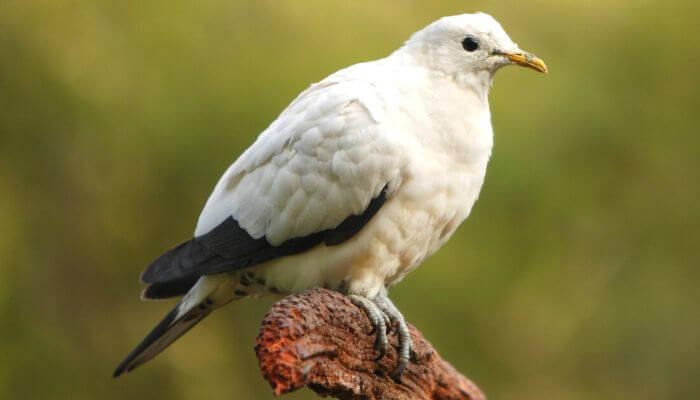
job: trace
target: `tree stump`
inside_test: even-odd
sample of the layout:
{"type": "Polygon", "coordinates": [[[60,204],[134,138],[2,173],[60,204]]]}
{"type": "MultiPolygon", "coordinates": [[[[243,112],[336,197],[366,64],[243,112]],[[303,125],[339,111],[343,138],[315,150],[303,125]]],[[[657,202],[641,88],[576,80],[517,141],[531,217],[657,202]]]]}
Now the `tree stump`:
{"type": "Polygon", "coordinates": [[[451,365],[443,360],[417,329],[409,325],[415,356],[398,382],[389,375],[396,365],[397,357],[396,349],[397,339],[393,331],[389,334],[390,348],[383,359],[374,362],[377,352],[372,347],[375,339],[370,323],[364,312],[353,304],[342,294],[324,289],[313,289],[302,293],[286,297],[275,304],[264,318],[255,348],[263,377],[270,383],[276,396],[307,386],[322,397],[332,396],[341,399],[455,399],[484,400],[485,396],[475,384],[455,370],[451,365]]]}

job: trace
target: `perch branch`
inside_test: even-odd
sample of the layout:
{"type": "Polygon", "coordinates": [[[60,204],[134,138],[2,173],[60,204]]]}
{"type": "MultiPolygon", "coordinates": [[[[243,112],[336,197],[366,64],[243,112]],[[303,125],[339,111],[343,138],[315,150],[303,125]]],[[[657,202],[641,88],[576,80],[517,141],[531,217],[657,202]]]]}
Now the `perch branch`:
{"type": "Polygon", "coordinates": [[[486,399],[478,387],[443,360],[415,327],[409,326],[414,345],[415,356],[398,383],[389,376],[396,363],[396,334],[392,331],[390,335],[390,348],[382,360],[375,362],[376,353],[372,348],[374,340],[369,321],[363,311],[356,307],[343,294],[323,289],[314,289],[303,293],[286,297],[274,305],[263,320],[255,349],[263,376],[272,386],[276,396],[307,386],[321,396],[330,396],[342,399],[455,399],[481,400],[486,399]]]}

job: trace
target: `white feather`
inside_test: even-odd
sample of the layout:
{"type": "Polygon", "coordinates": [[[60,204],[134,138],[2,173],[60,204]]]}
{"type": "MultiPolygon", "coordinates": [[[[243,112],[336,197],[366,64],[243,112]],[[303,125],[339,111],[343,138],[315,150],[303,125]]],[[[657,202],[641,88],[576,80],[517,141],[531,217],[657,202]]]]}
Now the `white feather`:
{"type": "Polygon", "coordinates": [[[304,91],[260,136],[256,141],[226,172],[220,180],[200,216],[194,236],[204,234],[232,215],[253,238],[265,237],[273,245],[278,245],[288,239],[305,236],[314,232],[335,227],[350,215],[362,213],[372,198],[376,197],[388,183],[399,179],[398,157],[387,157],[386,149],[396,146],[393,135],[380,132],[386,127],[377,122],[381,113],[369,98],[377,93],[366,81],[336,81],[329,79],[304,91]]]}
{"type": "Polygon", "coordinates": [[[493,143],[488,94],[495,71],[510,62],[505,58],[482,56],[485,52],[467,53],[460,45],[465,35],[476,35],[484,46],[494,50],[519,51],[494,19],[484,13],[443,18],[415,34],[403,47],[384,59],[355,65],[339,71],[301,93],[258,138],[255,142],[223,175],[200,216],[195,235],[204,234],[232,215],[253,238],[265,237],[271,245],[278,245],[289,239],[335,227],[350,215],[362,213],[372,199],[385,187],[389,188],[387,201],[365,227],[349,240],[338,246],[318,246],[304,253],[272,260],[254,267],[272,286],[284,291],[293,292],[316,286],[338,287],[344,281],[350,292],[372,297],[385,285],[396,283],[442,245],[469,214],[482,186],[493,143]]]}

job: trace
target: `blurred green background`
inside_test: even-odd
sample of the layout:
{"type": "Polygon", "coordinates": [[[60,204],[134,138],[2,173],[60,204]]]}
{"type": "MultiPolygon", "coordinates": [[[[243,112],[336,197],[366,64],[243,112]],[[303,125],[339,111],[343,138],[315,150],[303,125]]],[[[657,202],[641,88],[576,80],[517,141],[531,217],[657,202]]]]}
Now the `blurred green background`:
{"type": "MultiPolygon", "coordinates": [[[[199,212],[218,177],[300,90],[343,66],[388,55],[412,33],[440,16],[480,10],[493,14],[521,47],[541,56],[551,69],[548,77],[518,67],[499,71],[491,97],[496,146],[481,198],[452,241],[392,291],[394,301],[445,357],[482,387],[490,399],[700,399],[700,257],[698,249],[700,234],[700,110],[698,2],[692,1],[475,1],[198,1],[73,1],[3,0],[0,7],[0,399],[270,399],[269,385],[260,377],[252,348],[260,320],[274,299],[240,301],[216,313],[151,363],[115,381],[110,376],[115,365],[172,306],[171,302],[141,303],[138,274],[160,252],[190,236],[199,212]]],[[[315,398],[304,389],[286,398],[315,398]]]]}

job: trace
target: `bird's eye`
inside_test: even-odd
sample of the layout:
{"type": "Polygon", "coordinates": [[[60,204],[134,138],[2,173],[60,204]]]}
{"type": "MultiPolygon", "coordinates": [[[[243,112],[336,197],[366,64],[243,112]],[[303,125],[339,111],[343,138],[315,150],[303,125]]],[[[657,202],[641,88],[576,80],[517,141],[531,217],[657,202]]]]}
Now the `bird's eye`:
{"type": "Polygon", "coordinates": [[[467,36],[462,42],[462,44],[463,48],[467,51],[472,52],[478,49],[479,48],[479,44],[477,40],[477,39],[472,36],[467,36]]]}

